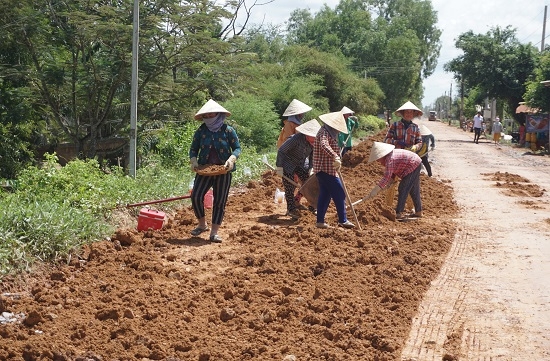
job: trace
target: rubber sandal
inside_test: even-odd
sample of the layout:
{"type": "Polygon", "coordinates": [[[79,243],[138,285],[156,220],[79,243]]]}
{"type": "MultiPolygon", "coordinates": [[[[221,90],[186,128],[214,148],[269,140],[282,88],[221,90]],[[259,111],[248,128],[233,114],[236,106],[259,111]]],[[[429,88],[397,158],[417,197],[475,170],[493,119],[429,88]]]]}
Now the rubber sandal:
{"type": "Polygon", "coordinates": [[[343,223],[338,223],[338,226],[348,229],[356,228],[355,227],[355,225],[351,222],[349,220],[343,223]]]}
{"type": "Polygon", "coordinates": [[[222,239],[219,235],[215,234],[217,235],[211,235],[209,239],[211,241],[209,242],[218,243],[222,243],[222,239]]]}
{"type": "Polygon", "coordinates": [[[207,225],[205,228],[197,227],[190,232],[192,236],[198,236],[204,232],[209,231],[210,229],[207,225]]]}

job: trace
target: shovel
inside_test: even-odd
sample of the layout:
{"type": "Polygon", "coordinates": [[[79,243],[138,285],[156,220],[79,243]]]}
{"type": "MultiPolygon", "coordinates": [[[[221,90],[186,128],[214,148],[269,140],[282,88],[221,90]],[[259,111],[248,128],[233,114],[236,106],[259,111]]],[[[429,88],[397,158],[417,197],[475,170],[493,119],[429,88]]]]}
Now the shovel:
{"type": "Polygon", "coordinates": [[[349,204],[355,220],[359,228],[359,230],[363,230],[362,229],[357,216],[353,207],[354,204],[352,202],[346,187],[340,170],[337,171],[343,186],[346,197],[347,200],[349,204]]]}

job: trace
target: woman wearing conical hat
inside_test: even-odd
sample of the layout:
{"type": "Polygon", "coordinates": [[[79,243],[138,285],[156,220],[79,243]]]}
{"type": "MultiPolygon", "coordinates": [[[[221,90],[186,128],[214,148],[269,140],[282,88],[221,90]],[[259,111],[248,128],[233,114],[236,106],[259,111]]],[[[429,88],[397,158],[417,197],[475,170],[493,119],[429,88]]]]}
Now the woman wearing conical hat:
{"type": "Polygon", "coordinates": [[[381,190],[390,186],[397,178],[401,179],[398,188],[398,201],[395,211],[397,220],[404,220],[410,217],[422,217],[422,204],[420,194],[420,180],[421,158],[415,153],[407,150],[397,149],[393,145],[380,142],[374,142],[369,158],[368,163],[376,161],[380,164],[385,167],[384,176],[364,199],[369,199],[374,198],[381,190]],[[404,215],[406,201],[409,194],[413,201],[415,213],[408,215],[404,215]]]}
{"type": "MultiPolygon", "coordinates": [[[[313,164],[313,145],[320,126],[317,120],[313,119],[301,125],[296,128],[297,133],[289,137],[281,146],[277,151],[276,166],[276,171],[278,175],[282,177],[282,180],[285,191],[285,196],[287,207],[287,215],[296,220],[300,218],[299,208],[302,207],[299,202],[300,198],[296,199],[294,193],[296,188],[295,184],[290,182],[296,175],[304,185],[309,177],[313,164]]],[[[314,207],[309,210],[314,211],[314,207]]]]}
{"type": "Polygon", "coordinates": [[[420,156],[422,160],[422,164],[423,164],[429,177],[432,177],[432,173],[431,166],[429,162],[429,158],[428,152],[435,149],[435,139],[432,133],[429,128],[428,129],[424,124],[420,125],[420,130],[422,138],[422,147],[415,152],[420,156]]]}
{"type": "Polygon", "coordinates": [[[210,176],[197,174],[195,176],[191,198],[193,211],[198,220],[198,226],[190,232],[193,236],[197,236],[204,232],[210,231],[209,241],[219,243],[223,240],[217,233],[223,220],[232,179],[232,175],[235,170],[235,163],[241,152],[239,140],[234,128],[226,124],[224,119],[232,114],[213,100],[209,100],[195,115],[195,119],[203,122],[194,134],[189,153],[191,168],[194,172],[201,165],[224,165],[228,173],[210,176]],[[211,187],[213,191],[212,223],[211,228],[207,224],[204,207],[204,196],[211,187]]]}
{"type": "Polygon", "coordinates": [[[407,149],[414,152],[422,146],[422,139],[418,125],[412,122],[414,118],[422,116],[423,112],[411,102],[409,100],[393,113],[402,118],[400,120],[391,124],[386,135],[384,142],[393,145],[398,149],[407,149]]]}
{"type": "Polygon", "coordinates": [[[305,114],[306,113],[313,109],[306,104],[294,98],[288,106],[282,116],[287,118],[283,122],[283,127],[279,136],[277,143],[277,149],[292,135],[296,133],[296,128],[302,124],[302,120],[305,114]]]}
{"type": "Polygon", "coordinates": [[[320,115],[319,118],[323,124],[316,137],[313,153],[313,169],[319,183],[319,191],[317,207],[317,221],[316,226],[319,228],[329,228],[329,226],[325,221],[325,216],[332,198],[336,207],[338,218],[338,226],[345,228],[353,228],[356,226],[347,219],[346,208],[345,204],[346,198],[344,187],[337,173],[341,167],[340,149],[338,145],[338,136],[340,132],[346,133],[348,132],[345,120],[341,111],[320,115]]]}
{"type": "Polygon", "coordinates": [[[348,132],[347,134],[340,132],[338,139],[339,146],[341,149],[341,157],[343,157],[346,153],[352,149],[352,135],[353,131],[357,129],[359,125],[358,119],[354,114],[356,113],[345,105],[341,110],[341,111],[346,121],[348,132]]]}

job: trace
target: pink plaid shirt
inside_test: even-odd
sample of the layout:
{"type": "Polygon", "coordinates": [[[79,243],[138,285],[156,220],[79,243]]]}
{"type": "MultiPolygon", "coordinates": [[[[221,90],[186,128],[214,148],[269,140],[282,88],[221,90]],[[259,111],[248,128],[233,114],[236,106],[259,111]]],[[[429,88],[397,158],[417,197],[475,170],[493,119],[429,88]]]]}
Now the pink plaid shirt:
{"type": "Polygon", "coordinates": [[[331,136],[324,126],[322,127],[317,134],[314,144],[313,151],[313,173],[324,172],[330,175],[336,176],[337,173],[333,165],[334,159],[339,156],[340,149],[338,145],[338,141],[331,136]]]}
{"type": "Polygon", "coordinates": [[[383,189],[389,184],[395,175],[401,179],[415,170],[420,164],[422,160],[416,153],[406,150],[398,149],[394,149],[390,154],[386,156],[385,170],[383,178],[378,182],[378,186],[383,189]]]}

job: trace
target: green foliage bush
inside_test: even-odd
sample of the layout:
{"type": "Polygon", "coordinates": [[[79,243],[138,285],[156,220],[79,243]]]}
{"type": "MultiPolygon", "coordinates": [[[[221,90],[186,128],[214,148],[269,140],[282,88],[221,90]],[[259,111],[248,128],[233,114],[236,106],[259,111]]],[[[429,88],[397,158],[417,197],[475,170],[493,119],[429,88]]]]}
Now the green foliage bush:
{"type": "Polygon", "coordinates": [[[386,122],[385,120],[373,115],[369,115],[365,116],[361,116],[359,117],[360,129],[364,130],[371,133],[375,133],[385,128],[386,126],[386,122]]]}

